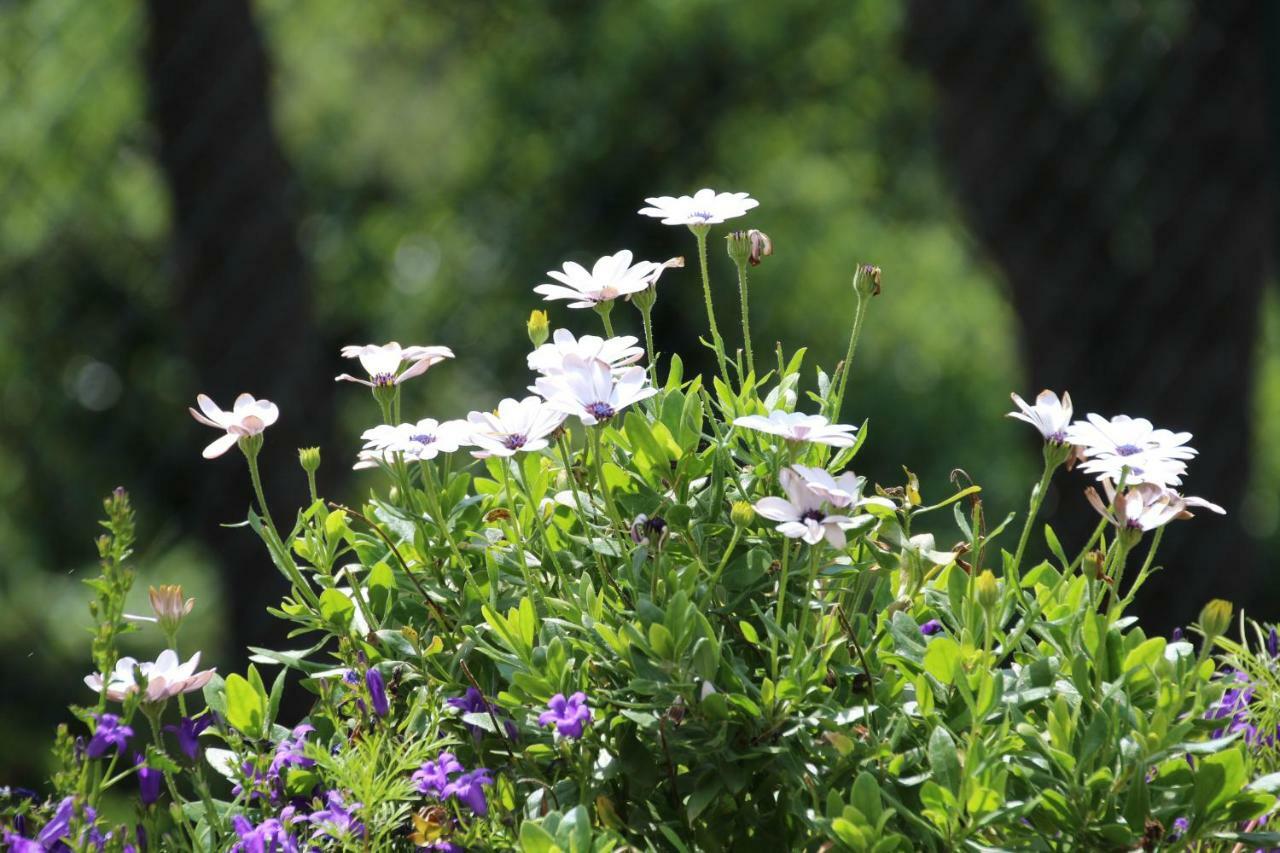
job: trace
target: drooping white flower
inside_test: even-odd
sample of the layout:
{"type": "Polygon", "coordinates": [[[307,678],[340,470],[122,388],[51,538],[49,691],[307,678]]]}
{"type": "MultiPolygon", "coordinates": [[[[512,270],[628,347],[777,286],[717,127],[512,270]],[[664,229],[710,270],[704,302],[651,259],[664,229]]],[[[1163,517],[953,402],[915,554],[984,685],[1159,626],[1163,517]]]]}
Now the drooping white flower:
{"type": "Polygon", "coordinates": [[[1046,440],[1058,444],[1065,444],[1073,412],[1072,402],[1069,393],[1064,392],[1061,399],[1052,391],[1043,390],[1036,397],[1034,406],[1029,406],[1016,392],[1009,395],[1021,411],[1007,413],[1007,416],[1021,420],[1034,426],[1046,440]]]}
{"type": "Polygon", "coordinates": [[[893,510],[895,505],[889,499],[878,497],[862,497],[867,478],[855,475],[852,471],[845,471],[835,478],[823,468],[800,465],[791,465],[792,470],[801,478],[808,489],[835,508],[855,508],[865,505],[877,505],[893,510]]]}
{"type": "Polygon", "coordinates": [[[657,394],[657,389],[648,385],[646,372],[642,367],[632,366],[615,377],[608,364],[596,359],[584,359],[574,354],[564,358],[561,373],[538,378],[532,389],[547,401],[547,405],[556,410],[577,416],[583,424],[588,426],[607,421],[627,406],[657,394]]]}
{"type": "Polygon", "coordinates": [[[856,425],[832,424],[823,415],[807,415],[802,413],[774,410],[766,416],[758,415],[740,416],[733,421],[734,425],[782,437],[789,441],[808,441],[836,447],[849,447],[855,443],[856,425]]]}
{"type": "Polygon", "coordinates": [[[433,459],[441,453],[455,452],[470,439],[470,426],[467,422],[459,420],[441,422],[427,417],[415,423],[404,423],[397,425],[380,425],[364,431],[361,436],[365,443],[354,468],[359,469],[374,467],[381,461],[388,461],[397,455],[409,461],[425,461],[433,459]]]}
{"type": "Polygon", "coordinates": [[[664,225],[707,225],[721,223],[728,219],[737,217],[758,206],[759,202],[744,192],[728,193],[705,188],[699,190],[692,196],[671,197],[667,196],[653,197],[644,199],[650,206],[638,210],[640,214],[661,219],[664,225]]]}
{"type": "Polygon", "coordinates": [[[1094,488],[1086,489],[1086,496],[1090,503],[1101,515],[1118,528],[1147,532],[1174,520],[1192,518],[1191,508],[1204,508],[1218,514],[1226,514],[1223,508],[1202,498],[1182,496],[1173,490],[1153,483],[1142,483],[1126,488],[1124,493],[1117,497],[1115,486],[1109,478],[1104,478],[1102,482],[1107,498],[1105,503],[1094,488]],[[1114,503],[1114,511],[1108,507],[1114,503]]]}
{"type": "Polygon", "coordinates": [[[587,335],[577,338],[568,329],[556,329],[550,342],[542,345],[527,356],[529,369],[545,375],[562,373],[564,359],[571,355],[586,359],[597,359],[606,363],[617,372],[642,359],[645,350],[637,345],[638,339],[633,336],[619,336],[606,339],[593,335],[587,335]]]}
{"type": "Polygon", "coordinates": [[[1126,484],[1153,483],[1160,486],[1178,485],[1186,471],[1185,461],[1197,456],[1197,451],[1185,444],[1192,436],[1187,432],[1175,433],[1166,429],[1155,429],[1149,420],[1119,415],[1108,420],[1090,412],[1083,421],[1077,421],[1067,430],[1067,441],[1080,447],[1086,462],[1080,467],[1083,472],[1118,479],[1123,468],[1129,468],[1126,484]]]}
{"type": "Polygon", "coordinates": [[[217,458],[232,447],[241,437],[259,434],[278,420],[279,410],[275,404],[267,400],[257,400],[249,393],[242,393],[234,400],[232,411],[222,411],[207,395],[199,394],[197,400],[201,412],[189,407],[189,412],[200,423],[219,429],[225,430],[226,434],[207,446],[202,455],[207,459],[217,458]]]}
{"type": "Polygon", "coordinates": [[[576,262],[565,262],[562,271],[548,271],[547,275],[560,284],[544,283],[535,287],[534,291],[543,296],[545,301],[564,299],[572,300],[568,308],[591,308],[600,303],[645,290],[663,270],[664,266],[648,261],[642,261],[632,264],[633,255],[628,249],[615,254],[598,258],[590,272],[576,262]]]}
{"type": "Polygon", "coordinates": [[[798,538],[813,546],[824,539],[834,548],[843,548],[846,543],[845,529],[863,524],[863,520],[828,512],[825,500],[809,488],[801,475],[788,468],[782,471],[779,478],[787,498],[770,496],[761,499],[754,504],[755,512],[764,518],[778,522],[775,529],[788,538],[798,538]]]}
{"type": "Polygon", "coordinates": [[[508,457],[522,451],[537,451],[549,446],[548,437],[561,425],[567,416],[565,412],[554,409],[537,396],[528,396],[521,400],[510,398],[503,399],[498,405],[496,413],[472,411],[467,418],[470,428],[469,441],[481,449],[473,454],[479,457],[492,456],[508,457]]]}
{"type": "Polygon", "coordinates": [[[215,668],[196,672],[201,655],[198,651],[186,663],[179,663],[176,652],[167,648],[152,662],[140,662],[132,657],[123,657],[117,663],[112,673],[104,679],[103,675],[96,673],[86,676],[84,682],[97,693],[105,691],[109,700],[123,701],[127,695],[139,690],[134,674],[135,667],[140,671],[146,684],[144,696],[146,701],[158,702],[180,694],[201,689],[214,676],[215,668]]]}
{"type": "Polygon", "coordinates": [[[341,374],[334,380],[356,382],[371,387],[384,387],[399,384],[423,373],[432,366],[448,358],[453,358],[454,354],[450,348],[442,346],[412,346],[403,348],[395,341],[382,345],[349,345],[342,348],[341,353],[344,358],[357,358],[369,376],[369,380],[361,379],[349,374],[341,374]],[[407,362],[411,365],[401,372],[401,366],[407,362]]]}

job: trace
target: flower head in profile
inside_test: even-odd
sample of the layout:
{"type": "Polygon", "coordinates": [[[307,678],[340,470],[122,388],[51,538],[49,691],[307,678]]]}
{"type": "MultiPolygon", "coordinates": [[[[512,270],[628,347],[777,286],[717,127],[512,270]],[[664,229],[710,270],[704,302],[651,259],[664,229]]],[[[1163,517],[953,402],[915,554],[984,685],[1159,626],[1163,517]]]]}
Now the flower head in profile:
{"type": "Polygon", "coordinates": [[[37,835],[34,840],[23,837],[19,832],[4,832],[2,839],[13,853],[43,853],[43,851],[62,851],[71,849],[64,841],[70,837],[70,825],[75,812],[75,797],[68,796],[61,800],[53,816],[37,835]]]}
{"type": "Polygon", "coordinates": [[[158,800],[164,776],[161,770],[148,767],[144,757],[140,754],[135,754],[134,759],[140,792],[140,800],[143,806],[149,806],[158,800]]]}
{"type": "Polygon", "coordinates": [[[1225,509],[1199,497],[1184,497],[1171,489],[1151,483],[1142,483],[1126,488],[1123,494],[1118,494],[1110,478],[1103,478],[1102,483],[1108,500],[1104,502],[1093,487],[1086,490],[1086,496],[1092,506],[1106,519],[1119,529],[1144,532],[1156,529],[1176,519],[1192,518],[1191,508],[1203,508],[1219,514],[1225,514],[1225,509]]]}
{"type": "Polygon", "coordinates": [[[792,468],[782,470],[779,480],[787,497],[765,497],[753,504],[756,513],[762,517],[778,523],[775,529],[788,538],[799,538],[812,546],[825,539],[833,547],[840,549],[846,545],[846,530],[864,523],[869,516],[857,518],[828,512],[826,499],[810,489],[803,476],[792,468]]]}
{"type": "Polygon", "coordinates": [[[201,652],[197,652],[187,661],[181,664],[175,651],[166,648],[153,662],[140,662],[132,657],[121,657],[112,673],[104,679],[102,675],[96,673],[86,676],[84,680],[87,686],[98,692],[105,691],[108,698],[115,701],[123,701],[127,695],[139,690],[138,683],[135,679],[135,671],[141,672],[145,702],[159,702],[180,694],[202,689],[216,672],[213,668],[197,672],[201,652]]]}
{"type": "Polygon", "coordinates": [[[408,461],[428,461],[440,454],[454,452],[469,441],[470,427],[465,421],[457,420],[442,422],[427,417],[415,423],[404,423],[397,425],[380,425],[364,431],[361,436],[365,443],[354,468],[359,469],[374,467],[381,461],[388,461],[398,455],[408,461]]]}
{"type": "Polygon", "coordinates": [[[199,394],[196,399],[201,411],[189,407],[190,414],[201,424],[226,431],[224,435],[208,445],[201,454],[207,459],[215,458],[226,452],[242,437],[258,435],[278,420],[279,410],[275,404],[267,400],[258,400],[248,393],[242,393],[235,400],[231,411],[223,411],[207,395],[199,394]]]}
{"type": "Polygon", "coordinates": [[[849,447],[855,443],[856,426],[841,424],[831,424],[827,418],[821,415],[808,415],[801,413],[776,410],[766,415],[754,415],[740,416],[734,420],[733,425],[783,437],[792,442],[806,441],[837,447],[849,447]]]}
{"type": "Polygon", "coordinates": [[[519,400],[504,398],[498,405],[496,412],[471,411],[467,421],[470,427],[469,442],[480,449],[472,454],[480,457],[493,456],[508,457],[520,452],[540,451],[549,445],[549,437],[562,425],[567,413],[551,407],[540,398],[532,395],[519,400]]]}
{"type": "Polygon", "coordinates": [[[1106,478],[1118,480],[1123,469],[1127,469],[1125,484],[1148,483],[1164,487],[1178,485],[1186,471],[1185,461],[1196,457],[1197,451],[1185,444],[1192,436],[1187,432],[1175,433],[1166,429],[1157,429],[1146,419],[1119,415],[1108,420],[1090,412],[1084,420],[1075,422],[1067,432],[1067,441],[1080,447],[1085,460],[1079,470],[1106,478]]]}
{"type": "Polygon", "coordinates": [[[118,756],[123,750],[134,733],[130,726],[122,725],[118,716],[110,713],[93,714],[97,725],[86,749],[86,755],[90,758],[98,758],[105,754],[109,749],[114,748],[118,756]]]}
{"type": "Polygon", "coordinates": [[[737,217],[758,206],[759,202],[744,192],[718,192],[704,187],[691,196],[672,197],[668,196],[645,198],[649,206],[638,210],[640,214],[661,219],[664,225],[690,225],[695,226],[716,224],[737,217]]]}
{"type": "Polygon", "coordinates": [[[645,290],[662,272],[663,266],[646,260],[632,264],[633,254],[627,249],[614,254],[599,258],[589,271],[576,262],[566,262],[560,271],[550,271],[546,274],[558,284],[544,283],[535,287],[534,291],[543,296],[545,301],[564,299],[572,300],[568,308],[592,308],[599,304],[645,290]]]}
{"type": "Polygon", "coordinates": [[[149,588],[149,596],[153,611],[162,629],[168,633],[176,631],[185,617],[191,613],[195,604],[195,598],[184,598],[181,585],[165,585],[149,588]]]}
{"type": "Polygon", "coordinates": [[[346,804],[341,794],[337,791],[328,791],[325,796],[325,808],[313,812],[308,818],[316,830],[312,841],[330,839],[341,841],[364,837],[365,828],[362,822],[353,813],[363,808],[362,803],[346,804]]]}
{"type": "Polygon", "coordinates": [[[482,816],[487,815],[487,800],[482,786],[493,785],[494,781],[489,769],[481,767],[461,774],[447,784],[444,790],[444,798],[454,798],[468,807],[475,815],[482,816]]]}
{"type": "Polygon", "coordinates": [[[180,750],[189,760],[195,760],[199,750],[199,743],[198,739],[201,733],[213,723],[214,718],[212,712],[207,712],[196,718],[183,716],[177,725],[165,725],[164,730],[174,734],[178,741],[180,750]]]}
{"type": "Polygon", "coordinates": [[[342,348],[342,357],[358,359],[369,377],[368,381],[345,373],[337,376],[334,381],[351,381],[371,387],[384,387],[400,384],[409,379],[420,375],[436,364],[455,355],[450,348],[442,346],[412,346],[403,348],[395,341],[382,345],[349,345],[342,348]],[[401,370],[402,365],[408,363],[408,367],[401,370]]]}
{"type": "Polygon", "coordinates": [[[583,726],[594,718],[584,693],[579,691],[566,698],[563,694],[557,693],[548,701],[548,710],[539,715],[538,722],[541,726],[554,725],[561,736],[570,739],[578,739],[583,735],[583,726]]]}
{"type": "MultiPolygon", "coordinates": [[[[507,738],[514,740],[520,735],[514,722],[505,716],[501,710],[492,702],[488,701],[480,690],[474,687],[468,687],[462,696],[452,697],[446,700],[447,705],[455,709],[461,714],[484,714],[500,721],[505,731],[507,738]]],[[[470,723],[466,723],[467,728],[476,739],[482,738],[484,730],[479,726],[470,723]]]]}
{"type": "Polygon", "coordinates": [[[528,367],[535,372],[545,375],[554,375],[562,373],[565,358],[572,355],[585,360],[597,359],[606,363],[615,371],[620,371],[640,360],[644,354],[644,348],[637,346],[638,340],[635,336],[619,336],[606,339],[593,335],[584,335],[577,338],[569,330],[561,328],[553,333],[551,342],[542,345],[527,356],[528,367]]]}
{"type": "Polygon", "coordinates": [[[577,416],[583,424],[588,426],[606,422],[626,407],[656,394],[658,390],[648,385],[645,369],[634,365],[615,377],[608,364],[597,359],[584,359],[575,355],[565,356],[562,373],[538,378],[533,389],[547,401],[547,405],[553,409],[577,416]]]}
{"type": "Polygon", "coordinates": [[[1011,393],[1012,400],[1018,406],[1019,411],[1008,413],[1008,417],[1016,418],[1032,425],[1039,431],[1045,440],[1057,444],[1067,443],[1067,435],[1073,412],[1072,402],[1069,393],[1063,393],[1061,400],[1053,391],[1043,390],[1036,396],[1034,405],[1028,405],[1017,393],[1011,393]]]}

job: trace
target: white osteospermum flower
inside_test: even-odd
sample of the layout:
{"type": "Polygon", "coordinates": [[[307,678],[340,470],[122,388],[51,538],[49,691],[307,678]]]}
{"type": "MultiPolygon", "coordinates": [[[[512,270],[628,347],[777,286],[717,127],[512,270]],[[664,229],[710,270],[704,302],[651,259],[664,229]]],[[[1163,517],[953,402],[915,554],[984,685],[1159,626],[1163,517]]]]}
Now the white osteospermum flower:
{"type": "Polygon", "coordinates": [[[783,437],[789,441],[808,441],[836,447],[849,447],[855,443],[856,425],[832,424],[824,416],[774,410],[766,416],[756,415],[741,416],[734,420],[734,426],[743,427],[762,432],[783,437]]]}
{"type": "Polygon", "coordinates": [[[836,508],[856,507],[867,505],[877,505],[893,510],[895,505],[890,500],[879,497],[863,497],[862,493],[866,484],[866,478],[855,475],[851,470],[834,477],[825,469],[797,464],[791,466],[791,470],[800,476],[807,488],[836,508]]]}
{"type": "Polygon", "coordinates": [[[1146,532],[1162,526],[1173,520],[1191,518],[1190,508],[1204,508],[1218,514],[1225,514],[1225,509],[1204,499],[1196,497],[1185,497],[1172,490],[1153,483],[1142,483],[1126,489],[1124,493],[1118,496],[1111,479],[1102,479],[1107,496],[1106,504],[1092,487],[1086,490],[1086,496],[1090,503],[1101,515],[1118,528],[1146,532]],[[1113,504],[1114,512],[1108,507],[1113,504]]]}
{"type": "Polygon", "coordinates": [[[846,545],[845,529],[857,525],[859,521],[844,515],[827,513],[824,498],[811,491],[802,477],[791,469],[783,469],[779,479],[787,498],[769,496],[761,499],[754,504],[755,511],[762,517],[778,523],[775,529],[788,538],[799,538],[812,546],[825,539],[833,547],[840,549],[846,545]]]}
{"type": "Polygon", "coordinates": [[[1080,447],[1086,461],[1080,468],[1085,472],[1118,479],[1123,468],[1129,468],[1126,484],[1153,483],[1160,486],[1178,485],[1186,469],[1185,461],[1197,456],[1197,451],[1185,444],[1192,436],[1187,432],[1175,433],[1166,429],[1155,429],[1149,420],[1119,415],[1108,420],[1090,412],[1084,421],[1076,421],[1067,432],[1067,441],[1080,447]]]}
{"type": "Polygon", "coordinates": [[[533,387],[534,391],[546,399],[547,405],[556,410],[577,416],[584,425],[593,425],[607,421],[627,406],[656,394],[658,389],[648,386],[646,372],[640,367],[634,365],[615,377],[607,364],[596,359],[585,359],[571,355],[564,359],[562,372],[554,376],[539,377],[533,387]]]}
{"type": "Polygon", "coordinates": [[[468,443],[470,428],[466,421],[454,420],[441,423],[434,419],[427,418],[414,423],[405,423],[397,425],[380,425],[364,431],[361,437],[366,443],[354,468],[359,469],[375,467],[379,461],[387,461],[397,454],[409,461],[426,461],[434,458],[441,453],[450,453],[458,450],[463,444],[468,443]]]}
{"type": "Polygon", "coordinates": [[[211,459],[220,456],[233,446],[241,437],[260,434],[279,419],[279,408],[269,400],[257,400],[249,393],[242,393],[235,400],[231,412],[221,410],[207,395],[199,394],[197,400],[201,412],[189,407],[189,412],[200,423],[219,429],[225,430],[226,434],[208,445],[203,452],[204,458],[211,459]]]}
{"type": "Polygon", "coordinates": [[[643,357],[645,350],[637,345],[638,339],[633,336],[619,336],[606,339],[593,335],[584,335],[577,338],[568,329],[558,329],[553,333],[552,341],[541,346],[527,356],[528,365],[531,370],[546,375],[562,373],[564,359],[571,355],[586,359],[597,359],[606,363],[616,371],[635,363],[643,357]]]}
{"type": "Polygon", "coordinates": [[[1043,390],[1036,396],[1034,406],[1028,405],[1016,392],[1009,395],[1021,411],[1007,413],[1007,416],[1021,420],[1034,426],[1046,440],[1058,444],[1065,444],[1073,412],[1072,402],[1069,393],[1064,392],[1061,401],[1053,391],[1043,390]]]}
{"type": "Polygon", "coordinates": [[[644,199],[650,206],[638,210],[640,214],[661,219],[664,225],[707,225],[721,223],[728,219],[737,217],[758,206],[759,202],[745,192],[729,193],[703,188],[691,196],[672,197],[668,196],[654,197],[644,199]]]}
{"type": "Polygon", "coordinates": [[[633,253],[626,249],[615,254],[599,258],[590,271],[573,261],[565,263],[562,271],[548,271],[547,275],[560,284],[543,283],[535,287],[534,291],[544,297],[544,301],[571,299],[569,308],[587,308],[647,289],[664,267],[649,261],[641,261],[632,265],[633,253]]]}
{"type": "Polygon", "coordinates": [[[342,348],[341,353],[344,358],[357,358],[370,377],[368,381],[348,374],[338,375],[334,381],[351,381],[371,387],[384,387],[399,384],[423,373],[432,366],[446,359],[455,357],[452,349],[442,346],[412,346],[403,348],[395,341],[382,345],[349,345],[342,348]],[[400,367],[406,361],[411,365],[401,373],[400,367]]]}
{"type": "Polygon", "coordinates": [[[469,413],[470,442],[481,449],[473,454],[479,457],[493,456],[508,457],[522,451],[538,451],[550,445],[548,437],[561,425],[567,416],[563,411],[555,410],[537,396],[529,396],[521,400],[510,398],[503,399],[498,405],[496,413],[475,411],[469,413]]]}
{"type": "Polygon", "coordinates": [[[121,658],[110,675],[104,679],[101,674],[95,673],[85,677],[85,684],[98,693],[105,691],[108,698],[114,701],[123,701],[128,694],[136,692],[139,688],[134,676],[135,668],[140,671],[146,684],[144,696],[146,701],[159,702],[176,695],[201,689],[214,676],[215,668],[196,672],[201,655],[198,651],[186,662],[180,664],[175,650],[166,649],[152,662],[140,662],[132,657],[121,658]]]}

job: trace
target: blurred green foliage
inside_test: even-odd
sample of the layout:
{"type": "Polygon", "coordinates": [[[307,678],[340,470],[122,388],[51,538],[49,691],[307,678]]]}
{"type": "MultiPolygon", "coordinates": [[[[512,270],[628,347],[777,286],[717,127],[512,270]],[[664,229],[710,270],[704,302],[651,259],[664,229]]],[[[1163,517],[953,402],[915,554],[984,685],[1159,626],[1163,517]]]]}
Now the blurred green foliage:
{"type": "MultiPolygon", "coordinates": [[[[702,186],[751,192],[762,205],[742,222],[770,233],[777,250],[751,279],[756,347],[813,345],[810,362],[831,367],[842,354],[853,309],[849,288],[855,262],[873,262],[883,268],[884,292],[873,304],[846,407],[847,419],[869,418],[875,452],[860,460],[873,479],[898,483],[905,463],[939,494],[952,468],[965,468],[1001,511],[1017,507],[1034,460],[1027,430],[999,418],[1022,383],[1013,318],[996,272],[965,234],[932,147],[930,88],[899,56],[900,5],[698,1],[410,4],[386,2],[262,0],[255,8],[275,64],[273,92],[277,128],[300,188],[301,242],[311,265],[322,339],[450,345],[459,357],[407,387],[406,416],[457,417],[526,386],[524,324],[544,271],[627,247],[655,261],[695,251],[691,234],[634,215],[646,195],[688,193],[702,186]]],[[[143,6],[129,0],[0,2],[0,494],[0,598],[9,604],[0,643],[56,705],[78,692],[66,676],[86,669],[88,635],[67,628],[88,622],[77,578],[93,560],[92,524],[101,496],[117,483],[129,486],[139,507],[143,560],[140,583],[182,580],[199,599],[192,633],[217,663],[226,662],[218,584],[186,528],[154,495],[173,460],[193,457],[208,438],[183,411],[198,389],[175,334],[167,248],[169,204],[146,118],[143,6]]],[[[1052,59],[1066,89],[1084,96],[1105,82],[1118,13],[1037,2],[1052,59]]],[[[666,274],[655,315],[659,349],[688,348],[704,322],[695,268],[666,274]]],[[[369,401],[352,388],[339,415],[345,447],[326,448],[326,475],[336,478],[373,415],[369,401]]],[[[1176,32],[1186,2],[1137,3],[1155,38],[1176,32]]],[[[718,244],[711,255],[722,319],[737,312],[731,266],[718,244]]],[[[1263,424],[1280,423],[1280,361],[1270,356],[1259,406],[1263,424]]],[[[1257,523],[1274,532],[1280,478],[1256,478],[1257,523]]],[[[553,305],[552,324],[595,332],[596,317],[553,305]]],[[[614,312],[619,331],[641,334],[637,312],[614,312]]],[[[261,317],[247,304],[244,322],[289,322],[289,317],[261,317]]],[[[1280,350],[1272,305],[1266,351],[1280,350]]],[[[270,363],[253,393],[272,397],[270,363]]],[[[0,763],[26,761],[13,738],[0,763]]],[[[1280,473],[1280,455],[1268,453],[1265,472],[1280,473]]],[[[4,701],[0,726],[16,711],[4,701]]]]}

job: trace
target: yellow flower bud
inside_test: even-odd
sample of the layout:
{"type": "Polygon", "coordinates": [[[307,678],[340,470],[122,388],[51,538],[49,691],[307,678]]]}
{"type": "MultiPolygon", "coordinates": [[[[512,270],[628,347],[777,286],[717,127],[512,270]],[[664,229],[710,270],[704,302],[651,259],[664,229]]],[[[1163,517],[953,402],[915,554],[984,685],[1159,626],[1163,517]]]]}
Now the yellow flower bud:
{"type": "Polygon", "coordinates": [[[989,610],[995,607],[1000,599],[1000,584],[990,569],[983,571],[975,581],[975,589],[978,602],[984,609],[989,610]]]}
{"type": "Polygon", "coordinates": [[[1207,642],[1226,633],[1230,626],[1233,606],[1230,602],[1220,599],[1213,599],[1202,608],[1199,618],[1200,629],[1204,634],[1207,642]]]}
{"type": "Polygon", "coordinates": [[[299,461],[302,468],[309,474],[314,474],[320,466],[321,462],[320,447],[299,448],[299,461]]]}
{"type": "Polygon", "coordinates": [[[527,323],[527,332],[530,340],[534,347],[539,347],[547,341],[549,336],[549,320],[546,310],[532,310],[527,323]]]}
{"type": "Polygon", "coordinates": [[[737,501],[732,504],[730,511],[730,518],[735,527],[744,528],[750,525],[755,520],[755,511],[751,504],[745,501],[737,501]]]}

